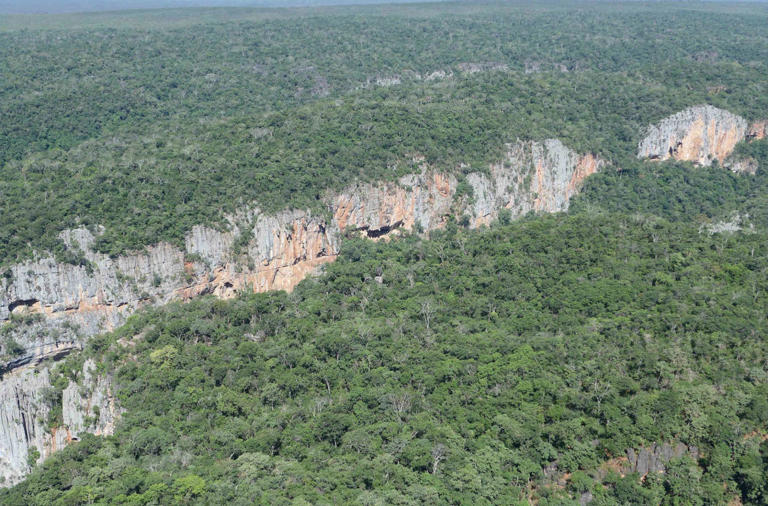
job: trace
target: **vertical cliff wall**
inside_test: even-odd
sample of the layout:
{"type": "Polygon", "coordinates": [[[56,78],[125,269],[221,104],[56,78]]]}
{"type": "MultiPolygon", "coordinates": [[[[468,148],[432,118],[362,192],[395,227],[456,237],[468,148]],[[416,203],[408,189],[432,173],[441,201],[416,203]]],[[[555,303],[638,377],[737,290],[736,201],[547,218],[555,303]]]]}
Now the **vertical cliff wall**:
{"type": "Polygon", "coordinates": [[[690,161],[701,166],[710,166],[715,160],[737,172],[754,172],[757,168],[752,160],[735,160],[731,156],[738,142],[763,139],[766,134],[767,121],[758,121],[749,126],[745,119],[730,112],[707,105],[701,105],[692,107],[664,119],[657,124],[649,126],[645,136],[638,145],[638,157],[654,160],[669,160],[690,161]]]}
{"type": "Polygon", "coordinates": [[[77,440],[82,433],[111,434],[119,412],[112,392],[110,379],[102,376],[94,376],[95,364],[87,360],[79,377],[80,384],[73,382],[62,392],[57,392],[51,385],[51,374],[48,366],[37,367],[25,366],[4,375],[0,387],[0,470],[6,486],[20,481],[29,471],[29,460],[40,462],[56,451],[77,440]],[[58,404],[61,410],[61,420],[49,420],[52,409],[58,404]],[[30,459],[31,452],[37,452],[37,459],[30,459]]]}
{"type": "MultiPolygon", "coordinates": [[[[517,142],[508,145],[503,160],[490,166],[487,172],[470,174],[465,178],[472,188],[472,195],[457,198],[457,177],[423,166],[421,172],[403,177],[397,182],[376,185],[358,184],[326,199],[328,213],[318,217],[308,210],[291,210],[271,215],[250,208],[230,217],[224,231],[197,225],[187,234],[183,250],[163,242],[136,253],[113,258],[91,251],[94,234],[83,228],[61,233],[62,241],[71,249],[83,252],[88,265],[69,265],[46,257],[10,267],[10,277],[0,278],[0,322],[23,316],[36,315],[48,322],[64,322],[79,335],[89,335],[113,328],[140,305],[211,294],[226,298],[242,290],[262,291],[274,289],[290,290],[316,267],[336,257],[343,234],[353,230],[372,238],[383,237],[400,229],[409,230],[418,225],[424,232],[442,227],[449,216],[469,216],[472,226],[490,223],[504,207],[517,217],[530,211],[553,212],[567,210],[569,200],[579,189],[584,179],[601,168],[604,163],[591,154],[580,156],[555,139],[541,142],[517,142]]],[[[13,335],[23,344],[31,346],[30,336],[41,332],[24,332],[23,328],[13,335]]]]}
{"type": "Polygon", "coordinates": [[[521,216],[531,211],[554,212],[567,210],[570,198],[578,192],[585,178],[603,168],[604,162],[592,154],[579,155],[565,146],[559,140],[551,139],[543,142],[518,143],[507,145],[507,152],[502,162],[491,166],[489,174],[475,173],[467,175],[467,179],[473,188],[474,203],[465,213],[471,216],[476,226],[489,223],[495,219],[501,209],[509,209],[513,216],[521,216]]]}
{"type": "Polygon", "coordinates": [[[646,136],[638,145],[638,157],[659,160],[671,159],[689,161],[706,166],[711,165],[714,159],[722,163],[733,150],[736,144],[746,137],[748,126],[746,120],[727,111],[707,105],[692,107],[665,119],[656,125],[650,127],[646,136]]]}
{"type": "Polygon", "coordinates": [[[58,357],[78,348],[89,335],[114,328],[140,306],[211,294],[227,299],[242,291],[290,290],[317,267],[336,258],[344,234],[355,233],[376,239],[417,227],[424,232],[442,227],[450,216],[467,217],[471,226],[485,225],[497,217],[500,209],[508,209],[514,217],[531,211],[552,212],[567,210],[570,197],[579,191],[584,179],[604,166],[602,161],[591,154],[579,155],[554,139],[541,142],[523,141],[507,144],[504,158],[484,171],[465,176],[473,195],[457,194],[458,182],[455,176],[423,165],[420,172],[386,184],[358,184],[326,199],[327,212],[319,216],[307,210],[290,210],[271,215],[252,207],[229,217],[224,231],[197,225],[187,234],[183,250],[163,242],[136,253],[112,258],[91,250],[95,235],[86,229],[69,230],[60,235],[66,246],[84,254],[89,264],[80,266],[58,263],[49,256],[11,267],[9,277],[0,278],[0,323],[8,326],[2,352],[4,377],[0,383],[0,409],[4,414],[0,442],[1,474],[8,484],[19,480],[27,470],[26,458],[31,447],[39,448],[44,457],[84,430],[109,434],[117,412],[106,380],[83,373],[83,382],[93,393],[84,396],[77,390],[65,390],[63,401],[67,405],[64,423],[70,432],[47,431],[44,422],[48,412],[41,399],[49,384],[48,369],[32,366],[52,353],[58,357]],[[97,425],[87,425],[90,404],[101,406],[97,425]]]}

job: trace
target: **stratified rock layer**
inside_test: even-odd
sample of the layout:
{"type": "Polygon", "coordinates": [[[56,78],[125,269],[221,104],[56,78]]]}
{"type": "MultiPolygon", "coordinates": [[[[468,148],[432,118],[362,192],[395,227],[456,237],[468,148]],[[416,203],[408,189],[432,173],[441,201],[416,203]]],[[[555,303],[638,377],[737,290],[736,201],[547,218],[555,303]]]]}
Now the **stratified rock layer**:
{"type": "MultiPolygon", "coordinates": [[[[1,474],[8,484],[19,480],[26,470],[26,457],[31,447],[53,451],[67,442],[61,431],[49,434],[36,420],[47,417],[46,407],[40,405],[40,393],[49,383],[46,369],[35,375],[33,365],[49,354],[62,355],[82,345],[87,336],[115,327],[140,306],[211,294],[227,299],[242,291],[289,290],[324,263],[336,259],[343,235],[353,233],[376,239],[414,228],[427,231],[443,227],[449,216],[466,216],[471,226],[485,225],[497,217],[500,209],[508,209],[514,218],[530,211],[553,212],[567,210],[570,197],[579,190],[585,178],[600,169],[604,163],[592,154],[579,155],[556,140],[517,142],[507,145],[505,157],[486,171],[465,176],[473,195],[457,194],[457,177],[422,166],[420,173],[406,176],[394,184],[357,184],[325,200],[329,211],[320,217],[307,210],[291,210],[271,215],[249,208],[229,217],[224,231],[197,225],[187,234],[184,250],[162,242],[140,252],[114,258],[91,251],[94,235],[86,229],[69,230],[60,235],[66,246],[83,253],[90,264],[83,266],[58,263],[49,256],[11,267],[9,277],[0,278],[0,321],[24,315],[43,319],[30,325],[14,323],[7,335],[26,349],[20,356],[8,356],[7,342],[3,344],[4,361],[0,366],[5,375],[0,383],[0,410],[4,415],[0,442],[1,474]]],[[[99,426],[85,427],[89,403],[103,404],[108,395],[84,397],[65,391],[65,423],[72,434],[85,430],[108,433],[115,421],[100,410],[99,426]]],[[[97,392],[105,392],[108,387],[90,376],[83,379],[97,392]]]]}

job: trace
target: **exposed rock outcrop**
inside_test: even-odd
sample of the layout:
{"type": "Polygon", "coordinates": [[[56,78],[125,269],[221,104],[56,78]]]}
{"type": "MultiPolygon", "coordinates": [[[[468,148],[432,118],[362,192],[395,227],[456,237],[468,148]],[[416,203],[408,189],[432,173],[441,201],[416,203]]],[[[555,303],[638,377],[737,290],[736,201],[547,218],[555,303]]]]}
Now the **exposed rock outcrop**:
{"type": "Polygon", "coordinates": [[[650,127],[645,137],[638,146],[638,157],[656,160],[674,159],[684,161],[690,161],[703,166],[710,166],[715,159],[721,164],[732,153],[735,145],[745,139],[748,129],[747,121],[743,118],[724,110],[708,105],[702,105],[689,108],[665,119],[656,125],[650,127]]]}
{"type": "Polygon", "coordinates": [[[72,382],[63,392],[56,392],[51,386],[49,367],[23,367],[5,375],[0,383],[0,468],[6,486],[20,481],[29,470],[28,458],[33,450],[39,452],[38,462],[75,440],[83,433],[111,434],[119,411],[111,390],[111,381],[105,377],[93,377],[93,361],[86,361],[81,376],[82,386],[72,382]],[[61,402],[63,424],[49,428],[48,418],[53,406],[56,402],[61,402]]]}
{"type": "Polygon", "coordinates": [[[646,135],[638,144],[638,157],[654,160],[669,160],[690,161],[701,166],[709,166],[715,161],[735,172],[754,174],[758,168],[756,160],[749,158],[739,158],[732,156],[738,142],[765,139],[768,120],[758,121],[749,126],[745,119],[729,112],[709,105],[701,105],[689,108],[649,127],[646,135]]]}
{"type": "Polygon", "coordinates": [[[735,173],[756,174],[758,167],[758,161],[751,157],[747,157],[739,158],[731,157],[725,161],[725,166],[735,173]]]}
{"type": "MultiPolygon", "coordinates": [[[[231,298],[240,290],[264,291],[274,289],[289,290],[320,264],[333,260],[338,253],[341,237],[351,229],[371,238],[383,237],[400,229],[410,230],[415,226],[427,231],[442,227],[449,215],[468,215],[472,226],[490,223],[504,207],[515,217],[531,211],[553,212],[566,210],[570,199],[579,189],[584,179],[601,168],[604,163],[592,154],[580,156],[556,140],[519,142],[508,145],[502,161],[489,167],[488,173],[471,173],[465,178],[472,188],[472,197],[457,198],[457,177],[422,166],[420,173],[402,177],[398,182],[378,185],[358,184],[327,198],[328,216],[317,216],[307,210],[291,210],[271,215],[250,208],[230,217],[224,231],[197,225],[187,234],[184,250],[163,242],[136,253],[114,258],[92,251],[94,234],[84,228],[62,232],[61,237],[67,247],[84,254],[88,265],[74,265],[56,262],[51,256],[10,267],[10,277],[0,278],[0,322],[14,315],[42,315],[46,321],[68,322],[71,328],[79,328],[79,335],[89,335],[113,328],[139,306],[208,294],[231,298]]],[[[32,347],[29,335],[16,334],[26,348],[32,347]]]]}
{"type": "Polygon", "coordinates": [[[747,140],[760,140],[765,138],[768,131],[768,120],[764,120],[753,123],[747,133],[747,140]]]}
{"type": "Polygon", "coordinates": [[[468,174],[467,179],[473,188],[474,204],[467,212],[474,220],[475,225],[487,224],[498,216],[499,210],[505,208],[510,210],[513,216],[523,215],[530,211],[554,212],[567,210],[570,197],[577,193],[586,177],[600,170],[604,164],[602,160],[591,154],[581,156],[566,147],[558,140],[551,139],[543,142],[518,143],[507,145],[507,152],[502,162],[491,166],[489,175],[478,173],[468,174]]]}
{"type": "MultiPolygon", "coordinates": [[[[12,369],[37,363],[49,353],[64,353],[62,346],[79,347],[85,337],[115,327],[140,306],[209,294],[228,299],[241,291],[289,290],[319,266],[336,258],[343,235],[352,232],[374,239],[416,228],[427,232],[444,226],[449,216],[466,216],[473,227],[491,222],[504,207],[515,217],[531,211],[553,212],[567,210],[570,197],[579,191],[584,179],[601,168],[604,162],[590,154],[580,156],[555,139],[541,142],[516,142],[508,145],[502,161],[489,167],[488,172],[468,174],[466,180],[472,188],[472,196],[463,193],[457,197],[458,182],[455,176],[422,165],[420,173],[402,177],[396,184],[358,184],[326,199],[327,213],[320,217],[307,210],[291,210],[271,215],[249,208],[229,217],[223,231],[203,226],[194,227],[186,236],[184,250],[163,242],[142,251],[113,258],[91,250],[95,234],[85,229],[69,230],[60,235],[66,246],[85,255],[88,265],[61,264],[49,256],[11,267],[9,277],[0,278],[0,324],[14,315],[40,315],[44,326],[34,331],[22,324],[5,333],[26,350],[22,362],[6,361],[6,376],[0,384],[0,389],[17,392],[0,397],[0,411],[21,399],[28,399],[24,412],[40,415],[35,409],[38,390],[48,383],[42,372],[28,388],[12,378],[32,375],[29,368],[17,373],[12,369]],[[39,346],[54,341],[54,351],[39,346]]],[[[9,437],[0,442],[0,455],[10,455],[9,465],[0,467],[0,471],[10,482],[19,477],[26,465],[26,451],[20,445],[58,448],[57,435],[45,436],[42,426],[28,427],[19,416],[6,419],[9,437]]],[[[67,402],[83,407],[83,399],[68,393],[67,402]]],[[[71,425],[80,427],[74,414],[71,425]]]]}
{"type": "Polygon", "coordinates": [[[652,472],[664,472],[666,464],[672,459],[688,456],[694,460],[698,460],[699,454],[698,447],[690,446],[680,443],[673,446],[667,443],[659,444],[654,443],[649,448],[631,449],[627,449],[627,461],[624,471],[628,473],[637,473],[643,476],[652,472]]]}
{"type": "Polygon", "coordinates": [[[73,351],[81,348],[80,344],[75,340],[67,340],[63,341],[54,341],[46,343],[37,344],[26,349],[18,356],[16,356],[0,364],[0,374],[12,371],[21,367],[29,365],[36,365],[47,359],[56,360],[63,357],[73,351]]]}
{"type": "Polygon", "coordinates": [[[72,382],[62,391],[62,410],[63,424],[61,428],[66,431],[70,440],[77,438],[81,434],[86,432],[98,435],[110,435],[114,432],[114,428],[120,412],[112,388],[112,381],[110,377],[101,375],[94,375],[96,364],[90,359],[85,361],[82,371],[82,375],[79,379],[81,384],[72,382]]]}
{"type": "Polygon", "coordinates": [[[702,233],[706,232],[710,235],[718,233],[733,233],[741,231],[745,233],[750,233],[754,231],[754,224],[749,222],[749,215],[747,214],[733,213],[728,219],[724,219],[717,222],[704,224],[699,227],[699,232],[702,233]]]}
{"type": "Polygon", "coordinates": [[[377,238],[399,228],[410,230],[416,223],[424,230],[431,230],[443,226],[451,211],[457,184],[455,177],[440,172],[426,172],[402,177],[397,184],[379,185],[358,185],[348,189],[337,196],[332,202],[333,220],[331,226],[336,230],[344,232],[350,229],[364,232],[367,237],[377,238]]]}

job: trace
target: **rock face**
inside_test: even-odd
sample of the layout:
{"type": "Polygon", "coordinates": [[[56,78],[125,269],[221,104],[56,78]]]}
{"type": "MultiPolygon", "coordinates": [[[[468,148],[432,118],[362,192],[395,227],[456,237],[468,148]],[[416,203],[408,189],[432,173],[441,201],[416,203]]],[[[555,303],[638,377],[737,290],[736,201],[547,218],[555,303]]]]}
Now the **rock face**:
{"type": "MultiPolygon", "coordinates": [[[[0,321],[39,314],[46,323],[59,322],[58,328],[77,329],[67,334],[69,340],[111,329],[139,306],[208,294],[231,298],[240,290],[264,291],[274,289],[290,290],[316,267],[335,258],[343,235],[352,231],[374,239],[416,226],[425,231],[442,227],[449,216],[467,216],[473,226],[490,223],[504,207],[515,217],[531,211],[553,212],[566,210],[571,196],[578,192],[584,179],[601,168],[604,162],[591,154],[580,156],[555,139],[541,142],[518,142],[509,144],[503,160],[490,166],[487,173],[471,173],[466,178],[473,196],[457,196],[458,180],[452,175],[431,170],[423,165],[421,173],[404,176],[396,183],[375,185],[360,184],[327,198],[328,216],[316,216],[307,210],[291,210],[272,215],[263,214],[257,209],[248,209],[229,217],[224,231],[197,225],[187,234],[184,250],[166,243],[159,243],[140,252],[114,258],[91,251],[94,235],[84,228],[62,232],[61,237],[69,249],[82,252],[89,264],[83,265],[59,264],[50,256],[10,267],[10,277],[0,278],[0,321]]],[[[33,332],[21,324],[11,335],[27,348],[34,347],[36,336],[50,333],[52,329],[35,328],[33,332]]]]}
{"type": "Polygon", "coordinates": [[[768,128],[768,120],[758,121],[749,126],[744,118],[706,104],[689,108],[649,127],[646,135],[638,145],[638,157],[661,161],[671,159],[683,161],[690,161],[701,166],[709,166],[715,161],[735,172],[754,174],[758,168],[757,161],[751,158],[738,158],[732,155],[738,142],[765,139],[768,128]]]}
{"type": "Polygon", "coordinates": [[[745,158],[733,159],[728,159],[725,164],[728,168],[734,172],[739,173],[743,173],[750,174],[754,175],[757,171],[758,167],[758,161],[751,157],[743,157],[745,158]]]}
{"type": "Polygon", "coordinates": [[[93,374],[96,369],[95,363],[90,359],[85,361],[80,380],[82,386],[72,382],[62,391],[62,407],[63,423],[62,427],[67,433],[68,440],[74,439],[80,434],[85,432],[97,435],[111,435],[120,412],[112,390],[112,378],[93,374]]]}
{"type": "Polygon", "coordinates": [[[105,377],[94,377],[91,371],[96,367],[92,361],[86,361],[81,376],[82,386],[72,383],[60,394],[51,387],[49,367],[23,367],[5,375],[0,383],[0,467],[5,485],[13,484],[21,480],[29,470],[28,459],[31,451],[35,450],[39,453],[38,462],[77,439],[80,434],[87,432],[98,434],[112,434],[118,411],[111,389],[111,381],[105,377]],[[61,402],[63,424],[48,428],[48,417],[55,402],[61,402]]]}
{"type": "MultiPolygon", "coordinates": [[[[30,367],[47,356],[57,357],[81,346],[86,337],[113,328],[140,306],[211,294],[224,298],[234,297],[239,291],[289,290],[321,265],[336,258],[343,235],[353,233],[376,239],[410,229],[428,231],[443,227],[449,216],[466,216],[471,226],[485,225],[497,217],[500,209],[508,209],[514,217],[531,211],[554,212],[567,210],[570,197],[579,191],[584,179],[605,164],[592,154],[579,155],[555,139],[541,142],[517,142],[507,145],[504,159],[483,172],[471,173],[465,177],[472,191],[456,195],[460,184],[454,176],[423,165],[420,173],[405,176],[396,183],[373,185],[360,183],[326,199],[327,213],[320,217],[307,210],[290,210],[271,215],[249,208],[229,217],[224,231],[197,225],[186,236],[184,250],[162,242],[137,253],[114,258],[91,251],[94,235],[86,229],[68,230],[60,236],[70,250],[82,252],[89,264],[82,266],[58,263],[49,256],[11,267],[9,277],[0,277],[0,322],[11,320],[2,351],[4,377],[0,385],[0,411],[6,414],[0,448],[4,460],[0,472],[8,484],[18,480],[26,469],[27,450],[31,447],[58,449],[63,441],[61,433],[50,434],[32,421],[47,415],[39,400],[40,392],[48,383],[46,368],[35,374],[30,367]]],[[[109,431],[114,418],[93,427],[84,426],[87,403],[103,404],[104,397],[79,397],[70,391],[64,401],[70,404],[70,430],[109,431]]],[[[95,392],[106,392],[107,386],[88,376],[95,392]]]]}
{"type": "Polygon", "coordinates": [[[768,130],[768,120],[762,120],[755,123],[751,125],[747,134],[747,140],[760,140],[765,138],[768,130]]]}
{"type": "Polygon", "coordinates": [[[707,105],[692,107],[665,119],[656,125],[650,127],[645,138],[638,145],[638,157],[659,160],[671,159],[694,162],[699,165],[708,166],[715,160],[722,164],[732,152],[737,143],[745,139],[748,131],[747,120],[724,110],[707,105]]]}
{"type": "Polygon", "coordinates": [[[531,211],[555,212],[567,210],[570,197],[578,192],[585,178],[601,169],[605,162],[590,154],[580,156],[565,146],[558,140],[551,139],[543,142],[516,143],[507,146],[507,154],[502,162],[491,166],[489,175],[478,173],[468,174],[467,179],[473,188],[474,204],[468,213],[474,220],[475,225],[487,224],[498,216],[498,211],[504,208],[509,209],[513,216],[519,216],[531,211]]]}
{"type": "Polygon", "coordinates": [[[687,446],[679,442],[675,446],[665,443],[663,444],[654,444],[647,448],[641,448],[637,451],[630,449],[627,450],[627,464],[624,471],[630,473],[637,473],[643,476],[652,472],[665,472],[665,464],[674,458],[679,458],[687,455],[694,460],[698,459],[699,453],[698,448],[694,446],[687,446]]]}

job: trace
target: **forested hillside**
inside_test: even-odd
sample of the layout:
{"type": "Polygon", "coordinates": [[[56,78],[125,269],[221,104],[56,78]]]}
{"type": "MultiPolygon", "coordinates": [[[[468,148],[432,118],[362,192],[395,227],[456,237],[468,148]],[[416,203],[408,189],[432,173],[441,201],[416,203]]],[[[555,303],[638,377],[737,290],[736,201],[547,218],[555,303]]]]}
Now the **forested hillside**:
{"type": "Polygon", "coordinates": [[[747,10],[715,5],[711,10],[674,5],[545,5],[537,7],[492,4],[478,7],[434,5],[300,11],[292,16],[233,10],[229,22],[219,11],[204,11],[199,19],[174,26],[171,12],[168,29],[151,14],[95,15],[92,26],[0,31],[0,45],[7,49],[0,63],[0,116],[0,192],[5,220],[0,225],[0,265],[28,258],[33,250],[62,251],[59,233],[66,228],[106,226],[97,248],[112,255],[167,239],[177,244],[194,224],[223,224],[222,215],[246,204],[269,210],[318,206],[318,196],[327,188],[339,189],[358,179],[391,179],[409,169],[409,158],[418,153],[442,171],[460,171],[460,165],[480,167],[499,158],[504,141],[557,137],[579,152],[592,151],[627,169],[645,126],[693,104],[710,103],[753,120],[767,118],[768,10],[758,4],[747,10]]]}
{"type": "Polygon", "coordinates": [[[119,401],[126,411],[114,437],[89,437],[50,458],[21,485],[0,496],[6,504],[71,504],[88,501],[145,504],[176,502],[301,503],[512,503],[534,498],[542,504],[564,504],[589,490],[596,504],[684,504],[721,503],[737,496],[750,505],[765,503],[767,396],[765,381],[766,232],[708,235],[690,224],[677,224],[649,215],[582,213],[530,219],[469,234],[454,225],[426,240],[414,236],[387,243],[352,241],[323,277],[303,282],[295,292],[247,295],[230,302],[207,299],[139,314],[115,333],[93,340],[85,353],[69,359],[57,371],[75,379],[85,357],[95,357],[99,372],[115,372],[119,401]],[[698,448],[701,460],[672,459],[665,474],[646,477],[621,470],[626,449],[677,441],[698,448]]]}
{"type": "Polygon", "coordinates": [[[191,9],[54,16],[10,16],[0,20],[0,461],[0,503],[12,505],[313,504],[768,505],[768,7],[756,4],[510,2],[273,9],[191,9]],[[653,149],[642,155],[637,145],[656,132],[648,143],[653,149]],[[294,290],[252,293],[277,286],[294,290]]]}

